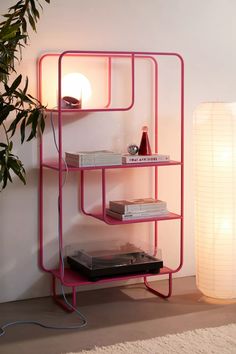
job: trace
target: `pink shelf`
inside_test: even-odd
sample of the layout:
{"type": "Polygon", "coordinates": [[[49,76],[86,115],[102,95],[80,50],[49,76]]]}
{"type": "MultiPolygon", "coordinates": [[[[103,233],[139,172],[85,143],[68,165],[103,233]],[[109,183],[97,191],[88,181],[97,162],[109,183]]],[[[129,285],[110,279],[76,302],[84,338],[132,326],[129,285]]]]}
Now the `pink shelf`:
{"type": "MultiPolygon", "coordinates": [[[[173,273],[174,271],[168,267],[164,267],[160,269],[160,273],[156,274],[151,273],[145,274],[131,274],[123,276],[115,277],[111,277],[103,279],[96,281],[90,281],[84,276],[79,273],[67,268],[65,269],[64,274],[64,280],[62,280],[63,285],[70,287],[77,286],[87,285],[92,284],[96,284],[109,283],[115,281],[122,281],[137,278],[155,276],[173,273]]],[[[52,274],[58,279],[60,279],[60,271],[57,269],[51,271],[52,274]]]]}
{"type": "Polygon", "coordinates": [[[102,214],[91,214],[93,213],[88,214],[88,215],[104,222],[110,225],[121,225],[134,223],[147,222],[162,220],[180,219],[182,218],[181,215],[169,212],[167,215],[158,217],[143,218],[132,220],[128,220],[124,221],[112,218],[112,217],[106,215],[105,219],[102,214]]]}
{"type": "MultiPolygon", "coordinates": [[[[43,55],[38,62],[38,82],[39,100],[41,100],[43,89],[42,80],[48,80],[42,61],[47,58],[56,57],[58,74],[58,109],[47,109],[48,112],[54,112],[58,123],[58,133],[57,137],[58,147],[58,153],[53,160],[44,160],[43,138],[41,139],[40,150],[40,172],[39,185],[40,189],[39,202],[39,262],[42,270],[48,271],[44,264],[44,248],[45,244],[44,235],[45,230],[43,214],[44,204],[44,174],[46,169],[54,171],[58,174],[58,210],[62,211],[63,194],[62,190],[64,172],[80,172],[80,200],[81,208],[84,214],[111,225],[121,225],[144,222],[155,222],[153,233],[154,249],[158,249],[158,222],[164,220],[172,220],[177,219],[180,227],[179,238],[179,264],[174,270],[166,267],[162,268],[158,274],[143,274],[139,273],[123,276],[107,278],[94,282],[90,281],[84,276],[70,269],[65,269],[63,278],[60,271],[62,264],[59,256],[59,269],[49,270],[52,276],[52,292],[54,300],[67,310],[72,311],[76,306],[76,286],[93,285],[137,278],[144,278],[144,283],[148,290],[162,298],[168,298],[172,291],[172,274],[179,271],[183,265],[184,203],[184,83],[184,60],[178,53],[157,52],[93,51],[68,50],[61,53],[48,53],[43,55]],[[152,98],[151,107],[153,122],[152,126],[153,134],[153,151],[158,151],[160,132],[158,126],[159,114],[158,109],[160,100],[159,89],[159,71],[158,58],[176,58],[179,64],[178,86],[179,108],[178,118],[179,122],[179,143],[177,147],[179,161],[172,161],[128,164],[108,166],[79,167],[67,166],[63,160],[64,155],[63,146],[63,126],[64,118],[70,114],[77,115],[81,113],[85,115],[89,112],[116,111],[127,111],[134,107],[137,100],[135,86],[137,84],[135,79],[137,68],[135,64],[139,59],[151,62],[152,70],[150,93],[152,98]],[[106,197],[107,170],[141,168],[154,167],[153,173],[153,194],[156,199],[159,195],[158,190],[158,168],[163,166],[177,166],[180,172],[179,184],[180,200],[179,215],[171,212],[164,216],[122,221],[105,215],[106,197]],[[65,109],[61,106],[62,90],[63,58],[68,56],[77,57],[104,57],[107,67],[106,91],[107,101],[105,107],[84,109],[65,109]],[[130,102],[128,107],[113,107],[113,79],[114,63],[116,58],[126,58],[130,69],[129,79],[130,83],[130,102]],[[86,171],[98,171],[101,176],[100,184],[101,194],[101,199],[99,212],[94,211],[87,213],[86,208],[86,187],[86,171]],[[161,293],[151,287],[146,278],[164,274],[168,275],[168,290],[166,294],[161,293]],[[56,280],[67,287],[71,287],[73,308],[69,307],[63,303],[57,293],[56,280]]],[[[63,212],[58,212],[59,251],[63,249],[63,240],[65,236],[63,230],[63,212]]],[[[174,169],[169,169],[170,174],[174,169]]]]}
{"type": "MultiPolygon", "coordinates": [[[[170,161],[161,162],[155,163],[141,163],[125,164],[121,165],[103,166],[82,167],[76,167],[68,166],[68,170],[71,171],[90,170],[111,169],[129,168],[146,167],[170,166],[175,165],[182,165],[181,161],[176,161],[172,160],[170,161]]],[[[42,164],[43,167],[59,171],[59,166],[58,161],[51,161],[53,160],[45,162],[42,164]]],[[[62,166],[62,170],[66,172],[66,168],[63,161],[62,166]]]]}

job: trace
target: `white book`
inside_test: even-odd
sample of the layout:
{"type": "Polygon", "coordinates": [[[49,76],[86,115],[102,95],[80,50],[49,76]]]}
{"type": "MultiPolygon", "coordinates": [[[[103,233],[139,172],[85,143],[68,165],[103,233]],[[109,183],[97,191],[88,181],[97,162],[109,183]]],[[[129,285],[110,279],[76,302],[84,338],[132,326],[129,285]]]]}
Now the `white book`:
{"type": "Polygon", "coordinates": [[[168,213],[169,215],[169,211],[166,209],[158,211],[148,211],[139,213],[127,214],[121,214],[113,211],[109,209],[106,209],[106,213],[107,215],[112,217],[113,218],[124,221],[127,220],[136,220],[146,218],[153,218],[167,215],[168,213]]]}
{"type": "Polygon", "coordinates": [[[96,151],[92,151],[70,152],[66,152],[65,155],[65,160],[68,165],[75,167],[83,167],[98,166],[117,165],[121,165],[122,163],[122,156],[121,154],[106,150],[100,150],[96,151]]]}
{"type": "Polygon", "coordinates": [[[167,202],[158,199],[150,198],[143,198],[139,199],[131,199],[114,201],[110,201],[109,204],[109,209],[113,211],[118,213],[123,214],[142,212],[146,212],[148,211],[152,212],[166,210],[167,206],[167,202]]]}
{"type": "Polygon", "coordinates": [[[122,162],[123,164],[142,163],[159,162],[170,161],[170,157],[171,156],[162,154],[144,155],[132,155],[126,154],[122,156],[122,162]]]}

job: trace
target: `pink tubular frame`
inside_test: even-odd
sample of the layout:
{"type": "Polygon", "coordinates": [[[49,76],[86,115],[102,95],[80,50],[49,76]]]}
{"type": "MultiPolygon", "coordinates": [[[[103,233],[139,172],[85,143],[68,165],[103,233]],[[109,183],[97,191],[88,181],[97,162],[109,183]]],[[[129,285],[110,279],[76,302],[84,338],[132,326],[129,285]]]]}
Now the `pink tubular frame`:
{"type": "Polygon", "coordinates": [[[63,247],[63,204],[62,181],[65,168],[63,161],[62,134],[62,113],[72,111],[67,109],[62,109],[61,104],[61,87],[62,61],[65,56],[86,56],[104,57],[108,59],[108,101],[105,107],[89,109],[74,109],[73,112],[113,111],[122,111],[129,110],[133,107],[135,100],[135,60],[142,58],[152,60],[154,67],[154,112],[155,126],[154,130],[155,140],[155,152],[158,152],[158,65],[156,57],[176,57],[180,62],[180,113],[181,135],[181,157],[180,161],[173,161],[156,164],[147,164],[143,165],[137,164],[127,166],[123,165],[119,166],[111,166],[84,168],[75,168],[69,167],[68,171],[80,171],[81,176],[80,181],[80,199],[81,209],[84,214],[94,217],[111,225],[139,222],[154,222],[154,255],[156,255],[158,244],[158,222],[162,220],[179,219],[180,225],[179,264],[176,269],[172,269],[165,267],[161,269],[160,275],[168,274],[168,289],[166,295],[154,289],[148,282],[148,278],[154,274],[148,274],[144,276],[138,274],[100,280],[98,283],[102,283],[133,278],[143,277],[145,285],[149,291],[163,298],[168,298],[172,292],[172,275],[180,270],[183,264],[184,222],[184,113],[184,62],[182,57],[177,53],[155,52],[90,51],[84,51],[71,50],[58,54],[45,54],[39,59],[38,66],[38,96],[40,101],[42,97],[42,63],[45,58],[54,56],[58,58],[58,109],[48,111],[56,111],[58,115],[58,144],[59,150],[57,162],[45,162],[43,159],[43,140],[40,141],[40,164],[39,187],[39,265],[42,270],[52,274],[52,293],[54,300],[66,310],[71,311],[71,309],[60,299],[56,293],[56,279],[64,286],[71,287],[72,291],[72,305],[76,308],[76,287],[92,283],[68,269],[63,270],[63,265],[59,256],[59,269],[48,269],[44,264],[43,208],[43,174],[44,168],[50,168],[58,171],[59,215],[59,255],[63,247]],[[181,198],[180,205],[180,214],[170,213],[167,217],[145,219],[137,221],[129,221],[121,222],[108,217],[105,212],[106,204],[106,170],[117,168],[135,168],[140,167],[154,168],[155,176],[155,198],[158,198],[158,168],[170,165],[179,165],[181,170],[180,194],[181,198]],[[112,58],[118,57],[131,59],[131,101],[128,107],[110,107],[111,103],[111,74],[112,58]],[[101,179],[102,197],[101,206],[102,212],[98,215],[86,211],[85,204],[85,172],[96,169],[101,171],[101,179]]]}

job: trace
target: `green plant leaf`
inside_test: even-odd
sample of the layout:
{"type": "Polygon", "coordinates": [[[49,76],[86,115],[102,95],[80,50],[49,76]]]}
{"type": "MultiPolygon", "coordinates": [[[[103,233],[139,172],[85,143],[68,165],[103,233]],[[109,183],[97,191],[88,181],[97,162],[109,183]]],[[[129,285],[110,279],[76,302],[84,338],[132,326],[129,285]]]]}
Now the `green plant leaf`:
{"type": "Polygon", "coordinates": [[[8,146],[5,151],[4,159],[5,163],[5,164],[7,167],[9,154],[8,146]]]}
{"type": "Polygon", "coordinates": [[[23,33],[27,33],[27,23],[25,19],[26,18],[22,18],[22,26],[21,24],[23,33]]]}
{"type": "Polygon", "coordinates": [[[33,13],[35,18],[38,19],[39,19],[40,16],[35,4],[35,1],[34,0],[30,0],[30,2],[32,9],[32,13],[33,13]]]}
{"type": "Polygon", "coordinates": [[[6,105],[2,110],[1,108],[0,115],[0,124],[8,117],[9,113],[15,109],[16,108],[12,105],[6,105]]]}
{"type": "Polygon", "coordinates": [[[2,147],[6,148],[8,145],[4,143],[0,143],[0,147],[2,147]]]}
{"type": "Polygon", "coordinates": [[[6,41],[10,39],[11,38],[15,37],[19,30],[20,24],[21,23],[16,23],[9,26],[3,26],[0,31],[0,38],[2,41],[6,41]]]}
{"type": "Polygon", "coordinates": [[[25,111],[22,111],[18,112],[16,117],[11,124],[8,130],[8,132],[11,132],[11,138],[15,133],[15,131],[18,124],[22,119],[23,117],[27,117],[28,112],[24,110],[25,111]]]}
{"type": "Polygon", "coordinates": [[[3,190],[6,186],[8,181],[13,182],[12,177],[10,171],[12,171],[24,184],[26,183],[25,176],[25,171],[24,167],[22,163],[16,155],[9,153],[9,149],[10,149],[12,144],[10,143],[3,152],[4,161],[1,157],[0,164],[0,183],[2,184],[2,188],[3,190]]]}
{"type": "Polygon", "coordinates": [[[26,125],[32,124],[31,125],[31,132],[27,140],[28,141],[32,140],[32,138],[36,137],[37,133],[38,119],[40,115],[40,110],[36,109],[35,109],[30,116],[28,120],[26,125]]]}
{"type": "Polygon", "coordinates": [[[4,68],[1,67],[1,63],[0,66],[0,73],[5,74],[3,75],[8,75],[9,72],[4,68]]]}
{"type": "Polygon", "coordinates": [[[19,0],[15,5],[9,8],[9,10],[15,10],[21,5],[23,5],[23,1],[21,0],[19,0]]]}
{"type": "Polygon", "coordinates": [[[21,162],[16,156],[12,155],[9,159],[8,165],[10,170],[11,168],[15,174],[16,175],[20,178],[23,183],[26,184],[25,177],[24,178],[25,172],[25,171],[21,162]]]}
{"type": "Polygon", "coordinates": [[[45,127],[45,117],[43,113],[41,113],[40,124],[40,130],[41,134],[43,134],[45,127]]]}
{"type": "Polygon", "coordinates": [[[21,143],[23,143],[25,139],[25,132],[26,118],[24,118],[22,122],[20,127],[21,137],[21,143]]]}
{"type": "Polygon", "coordinates": [[[28,88],[28,77],[26,77],[25,87],[24,88],[22,92],[25,96],[26,93],[28,88]]]}
{"type": "Polygon", "coordinates": [[[36,32],[36,27],[34,18],[32,16],[28,10],[28,14],[29,22],[33,30],[36,32]]]}
{"type": "Polygon", "coordinates": [[[11,86],[10,89],[10,93],[14,93],[12,92],[15,91],[20,84],[22,79],[22,75],[20,74],[14,81],[11,86]]]}
{"type": "Polygon", "coordinates": [[[24,92],[20,89],[18,89],[18,90],[14,92],[15,97],[20,99],[21,101],[21,106],[25,105],[23,104],[25,103],[30,105],[34,105],[34,101],[28,96],[30,95],[24,94],[24,92]]]}

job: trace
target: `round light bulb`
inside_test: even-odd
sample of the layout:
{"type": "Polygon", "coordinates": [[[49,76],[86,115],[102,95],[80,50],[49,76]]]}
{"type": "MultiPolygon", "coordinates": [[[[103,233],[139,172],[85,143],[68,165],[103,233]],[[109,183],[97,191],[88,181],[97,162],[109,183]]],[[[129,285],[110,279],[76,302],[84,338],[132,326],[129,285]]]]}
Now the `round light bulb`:
{"type": "Polygon", "coordinates": [[[91,85],[88,79],[83,75],[79,73],[70,73],[66,75],[65,75],[62,80],[62,97],[71,97],[76,99],[83,102],[82,103],[82,104],[86,103],[89,99],[91,96],[91,85]]]}

